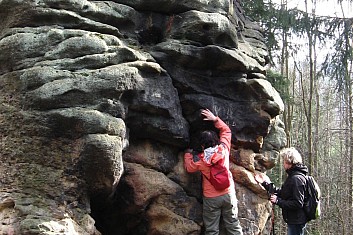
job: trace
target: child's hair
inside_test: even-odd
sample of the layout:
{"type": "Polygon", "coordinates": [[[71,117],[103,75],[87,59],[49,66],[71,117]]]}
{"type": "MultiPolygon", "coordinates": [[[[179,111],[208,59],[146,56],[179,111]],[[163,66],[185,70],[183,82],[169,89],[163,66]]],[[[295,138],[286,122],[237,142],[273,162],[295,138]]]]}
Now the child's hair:
{"type": "Polygon", "coordinates": [[[209,147],[213,147],[219,144],[219,139],[218,135],[215,131],[207,130],[206,131],[202,131],[200,134],[200,143],[203,147],[205,149],[209,147]]]}

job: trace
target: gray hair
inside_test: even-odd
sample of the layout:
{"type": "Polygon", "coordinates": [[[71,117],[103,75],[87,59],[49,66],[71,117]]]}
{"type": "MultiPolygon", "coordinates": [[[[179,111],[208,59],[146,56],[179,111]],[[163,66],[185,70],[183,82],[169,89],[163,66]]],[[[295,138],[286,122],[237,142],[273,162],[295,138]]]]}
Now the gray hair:
{"type": "Polygon", "coordinates": [[[291,148],[286,148],[281,150],[280,152],[280,156],[282,156],[284,161],[288,162],[287,163],[295,165],[299,163],[302,163],[302,157],[298,151],[293,147],[289,147],[291,148]]]}

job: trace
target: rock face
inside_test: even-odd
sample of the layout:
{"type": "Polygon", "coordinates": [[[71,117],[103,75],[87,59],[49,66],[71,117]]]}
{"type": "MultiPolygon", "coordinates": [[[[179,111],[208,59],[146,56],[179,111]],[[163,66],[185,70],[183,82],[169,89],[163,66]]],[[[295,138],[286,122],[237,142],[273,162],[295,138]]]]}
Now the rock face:
{"type": "Polygon", "coordinates": [[[282,100],[266,78],[267,51],[260,28],[246,18],[238,1],[226,0],[117,0],[111,1],[63,0],[1,0],[0,5],[0,137],[1,176],[0,206],[0,234],[135,234],[163,234],[182,235],[203,233],[200,174],[187,174],[183,167],[183,150],[189,146],[197,148],[197,132],[211,126],[200,118],[200,109],[208,108],[221,117],[232,128],[232,171],[236,184],[240,219],[245,234],[267,234],[270,209],[265,193],[254,180],[254,173],[264,172],[274,166],[280,148],[285,145],[285,134],[278,116],[283,110],[282,100]]]}

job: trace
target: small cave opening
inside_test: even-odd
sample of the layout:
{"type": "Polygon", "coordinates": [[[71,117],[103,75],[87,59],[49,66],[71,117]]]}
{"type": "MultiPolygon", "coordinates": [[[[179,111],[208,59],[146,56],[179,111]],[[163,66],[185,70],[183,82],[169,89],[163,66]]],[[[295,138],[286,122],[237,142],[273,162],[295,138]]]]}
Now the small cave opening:
{"type": "Polygon", "coordinates": [[[208,31],[213,27],[209,24],[203,24],[202,27],[203,30],[208,31]]]}
{"type": "Polygon", "coordinates": [[[146,45],[154,45],[159,43],[162,42],[164,37],[162,29],[155,26],[152,26],[143,30],[138,33],[138,39],[141,44],[146,45]]]}
{"type": "Polygon", "coordinates": [[[134,205],[131,190],[124,182],[121,181],[113,193],[101,192],[90,195],[91,212],[91,216],[95,221],[95,228],[103,235],[143,235],[147,234],[147,228],[148,224],[144,215],[144,210],[139,209],[134,205]]]}

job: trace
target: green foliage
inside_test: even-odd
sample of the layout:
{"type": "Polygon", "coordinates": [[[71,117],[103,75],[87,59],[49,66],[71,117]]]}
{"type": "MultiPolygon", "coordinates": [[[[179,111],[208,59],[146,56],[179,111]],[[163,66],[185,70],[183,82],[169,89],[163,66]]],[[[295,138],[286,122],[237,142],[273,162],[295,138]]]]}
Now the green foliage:
{"type": "Polygon", "coordinates": [[[267,73],[267,79],[278,92],[279,92],[282,99],[285,103],[290,103],[291,101],[291,97],[289,93],[287,88],[289,87],[289,80],[285,77],[278,73],[272,70],[268,70],[267,73]]]}
{"type": "MultiPolygon", "coordinates": [[[[280,64],[275,67],[287,72],[291,71],[288,79],[273,71],[268,71],[267,77],[280,94],[286,106],[290,108],[285,114],[291,146],[298,146],[303,149],[305,165],[308,161],[307,154],[318,161],[313,163],[318,180],[323,191],[323,201],[324,209],[322,219],[307,224],[307,234],[350,234],[352,227],[351,216],[352,212],[346,205],[351,204],[352,186],[351,173],[351,164],[347,164],[352,157],[352,153],[349,151],[352,145],[352,123],[350,118],[352,107],[350,100],[353,83],[353,18],[344,18],[316,15],[315,10],[308,12],[297,9],[288,9],[286,5],[273,4],[273,0],[250,0],[242,2],[245,14],[260,24],[264,32],[272,63],[277,63],[274,59],[278,54],[280,64]],[[310,119],[307,118],[304,106],[310,102],[310,119]],[[315,58],[327,52],[325,62],[321,63],[320,57],[315,58]],[[310,90],[309,82],[313,82],[314,88],[310,90]],[[295,60],[295,70],[290,68],[295,60]],[[308,137],[313,143],[308,143],[308,137]],[[309,94],[313,99],[308,100],[309,94]],[[336,91],[332,86],[336,85],[336,91]]],[[[285,177],[281,163],[267,173],[276,185],[281,185],[281,177],[285,177]]],[[[276,234],[284,234],[285,230],[280,223],[276,222],[276,234]]],[[[336,6],[342,2],[349,2],[353,4],[353,0],[336,0],[329,3],[336,6]]],[[[316,0],[307,3],[317,3],[316,8],[324,1],[316,0]]],[[[348,12],[349,8],[345,10],[342,4],[342,11],[348,12]]]]}
{"type": "Polygon", "coordinates": [[[275,186],[280,187],[283,183],[284,179],[280,177],[283,176],[283,168],[282,164],[279,163],[281,162],[277,162],[274,168],[273,168],[267,173],[269,177],[274,184],[275,186]]]}
{"type": "Polygon", "coordinates": [[[264,28],[266,42],[270,52],[274,51],[279,49],[277,37],[280,33],[290,31],[298,25],[298,19],[302,18],[301,12],[296,10],[288,10],[282,6],[274,4],[270,1],[256,0],[250,0],[248,1],[242,1],[243,7],[245,12],[248,17],[257,22],[264,28]]]}
{"type": "Polygon", "coordinates": [[[272,16],[275,15],[275,8],[274,8],[269,4],[262,0],[250,0],[248,1],[242,1],[242,6],[245,12],[246,16],[250,18],[252,20],[259,23],[264,29],[264,34],[266,42],[266,44],[268,47],[271,60],[272,62],[272,55],[271,51],[275,49],[278,49],[277,41],[275,37],[275,30],[272,30],[275,24],[275,22],[271,22],[276,19],[272,16]]]}
{"type": "Polygon", "coordinates": [[[349,77],[349,65],[353,60],[353,44],[350,43],[353,37],[353,19],[335,19],[327,30],[328,30],[334,34],[334,32],[339,32],[337,40],[334,44],[332,53],[327,54],[325,61],[322,66],[322,70],[324,71],[325,75],[329,76],[335,79],[337,83],[337,87],[338,91],[346,90],[349,86],[348,84],[351,79],[353,79],[349,77]]]}
{"type": "MultiPolygon", "coordinates": [[[[309,14],[296,8],[289,9],[284,5],[275,4],[270,0],[251,0],[247,1],[242,1],[242,6],[247,16],[261,25],[264,30],[264,34],[267,47],[268,45],[271,61],[273,61],[274,53],[280,49],[279,42],[283,34],[292,34],[300,38],[306,37],[308,32],[316,37],[319,41],[324,43],[326,40],[336,37],[335,33],[337,28],[336,24],[342,23],[342,19],[331,17],[319,17],[315,15],[309,14]]],[[[296,51],[295,45],[293,44],[288,46],[294,51],[296,51]]]]}

